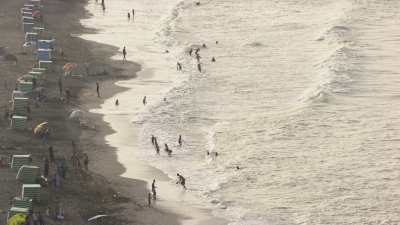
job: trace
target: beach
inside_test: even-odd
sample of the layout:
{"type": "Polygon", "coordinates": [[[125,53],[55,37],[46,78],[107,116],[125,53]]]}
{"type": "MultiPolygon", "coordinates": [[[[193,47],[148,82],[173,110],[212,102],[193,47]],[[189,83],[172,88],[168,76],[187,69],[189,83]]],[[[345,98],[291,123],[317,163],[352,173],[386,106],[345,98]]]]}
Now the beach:
{"type": "MultiPolygon", "coordinates": [[[[22,47],[24,37],[18,12],[24,0],[0,2],[0,106],[5,115],[0,121],[1,155],[32,153],[33,165],[43,166],[43,157],[48,157],[48,146],[53,145],[57,162],[66,157],[69,170],[59,189],[51,186],[43,188],[42,201],[35,210],[44,212],[48,206],[54,212],[60,203],[65,207],[65,221],[57,221],[50,216],[45,218],[47,223],[87,224],[87,219],[98,214],[108,214],[98,223],[109,224],[193,225],[338,224],[396,224],[400,221],[399,212],[398,171],[399,167],[398,138],[400,127],[398,99],[400,15],[398,1],[356,0],[302,0],[280,1],[254,0],[245,1],[225,0],[106,0],[104,6],[97,0],[42,0],[46,36],[56,38],[54,69],[41,84],[47,100],[40,102],[33,101],[26,131],[11,130],[6,111],[17,78],[29,71],[35,62],[34,55],[22,47]],[[69,101],[59,94],[58,85],[65,63],[76,63],[75,76],[62,78],[64,91],[68,89],[71,96],[69,101]],[[50,134],[47,144],[33,136],[32,129],[44,120],[50,124],[50,134]],[[82,158],[87,153],[89,160],[89,170],[74,167],[69,160],[75,154],[82,158]],[[148,206],[148,196],[154,178],[158,199],[148,206]],[[83,115],[80,124],[69,119],[70,111],[80,109],[83,115]],[[186,188],[181,187],[176,180],[178,173],[186,178],[186,188]],[[152,137],[156,138],[161,149],[158,153],[152,137]],[[123,48],[127,53],[124,61],[123,48]]],[[[21,183],[15,179],[16,171],[9,168],[0,168],[0,220],[4,220],[12,198],[20,193],[21,183]]]]}
{"type": "MultiPolygon", "coordinates": [[[[106,214],[110,216],[102,219],[102,224],[177,224],[182,216],[156,207],[152,208],[147,207],[147,194],[146,181],[118,177],[126,169],[116,161],[115,151],[105,143],[104,136],[113,132],[102,120],[101,116],[89,113],[90,109],[98,106],[106,99],[124,89],[113,85],[115,81],[135,77],[141,66],[134,63],[127,63],[123,65],[110,59],[118,50],[114,47],[83,40],[77,37],[77,34],[95,32],[81,26],[80,19],[90,16],[84,9],[85,1],[74,0],[72,1],[42,1],[43,6],[44,24],[49,35],[56,39],[57,53],[63,51],[62,55],[56,54],[55,71],[51,72],[43,84],[47,100],[31,109],[30,118],[27,131],[16,131],[10,128],[9,120],[6,116],[1,118],[1,155],[8,158],[14,154],[32,154],[33,165],[42,166],[44,157],[48,157],[48,145],[44,145],[41,141],[33,137],[32,129],[40,122],[46,121],[50,124],[51,132],[48,143],[53,147],[56,158],[64,158],[69,159],[73,153],[73,146],[70,142],[74,141],[78,155],[85,153],[89,155],[89,172],[78,173],[73,169],[67,172],[67,177],[62,183],[61,188],[57,189],[47,187],[43,189],[41,195],[42,199],[39,205],[35,205],[34,211],[44,213],[49,206],[52,215],[60,204],[63,205],[65,217],[62,224],[87,224],[87,219],[98,214],[106,214]],[[61,67],[68,62],[90,62],[89,75],[79,78],[65,80],[63,86],[71,92],[71,99],[69,103],[60,101],[57,85],[59,75],[63,73],[61,67]],[[85,125],[80,124],[67,119],[72,109],[79,109],[85,113],[85,125]],[[100,84],[101,98],[96,97],[96,80],[100,84]]],[[[2,73],[1,100],[2,112],[6,111],[17,78],[28,71],[36,61],[31,53],[22,53],[22,46],[24,37],[19,18],[15,16],[25,2],[21,1],[7,1],[1,3],[0,17],[1,15],[0,28],[8,32],[2,33],[0,46],[4,48],[7,54],[16,56],[18,62],[4,60],[0,64],[2,73]]],[[[1,193],[0,198],[1,220],[4,224],[13,197],[19,195],[21,185],[15,178],[16,172],[8,168],[1,168],[1,193]]],[[[56,222],[53,217],[45,217],[45,223],[51,224],[56,222]]]]}

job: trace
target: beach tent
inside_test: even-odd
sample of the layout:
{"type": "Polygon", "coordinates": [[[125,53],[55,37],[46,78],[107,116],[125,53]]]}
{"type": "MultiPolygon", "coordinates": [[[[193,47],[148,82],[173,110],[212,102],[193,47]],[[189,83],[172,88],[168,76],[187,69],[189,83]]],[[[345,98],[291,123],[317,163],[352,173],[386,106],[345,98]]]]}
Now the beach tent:
{"type": "Polygon", "coordinates": [[[42,68],[36,67],[34,68],[32,68],[32,72],[41,72],[43,74],[47,73],[46,72],[46,68],[42,68]]]}
{"type": "Polygon", "coordinates": [[[31,161],[31,155],[27,154],[28,155],[13,155],[12,158],[11,164],[11,168],[19,170],[21,166],[26,165],[30,165],[31,161]]]}
{"type": "Polygon", "coordinates": [[[41,5],[41,1],[39,0],[30,0],[29,2],[33,5],[37,7],[40,7],[41,5]]]}
{"type": "Polygon", "coordinates": [[[34,26],[32,30],[33,30],[34,33],[42,34],[40,33],[46,29],[42,27],[36,27],[34,26]]]}
{"type": "Polygon", "coordinates": [[[40,61],[51,61],[52,59],[52,50],[50,49],[38,49],[37,52],[37,59],[40,61]]]}
{"type": "Polygon", "coordinates": [[[22,16],[22,22],[27,23],[34,23],[34,18],[30,16],[22,16]]]}
{"type": "Polygon", "coordinates": [[[36,44],[36,43],[38,39],[38,34],[33,32],[26,32],[25,35],[25,42],[27,42],[31,43],[36,44]]]}
{"type": "Polygon", "coordinates": [[[25,116],[20,116],[14,115],[11,120],[11,128],[19,130],[22,130],[26,129],[27,125],[27,117],[25,116]]]}
{"type": "Polygon", "coordinates": [[[32,200],[28,198],[26,198],[14,197],[13,200],[12,205],[13,207],[22,208],[26,208],[31,209],[32,207],[32,200]]]}
{"type": "Polygon", "coordinates": [[[24,97],[15,97],[13,100],[13,108],[14,114],[21,116],[23,116],[27,115],[28,100],[29,100],[28,98],[24,97]]]}
{"type": "Polygon", "coordinates": [[[29,7],[23,7],[23,9],[22,7],[20,11],[21,13],[22,14],[25,12],[31,12],[32,14],[33,10],[33,9],[29,7]]]}
{"type": "Polygon", "coordinates": [[[25,8],[30,8],[30,9],[34,8],[34,5],[33,4],[29,4],[27,3],[22,6],[25,8]]]}
{"type": "Polygon", "coordinates": [[[24,92],[18,91],[19,90],[15,90],[12,92],[12,96],[11,96],[13,100],[15,97],[24,97],[24,92]]]}
{"type": "Polygon", "coordinates": [[[53,39],[51,40],[38,40],[37,48],[40,49],[54,49],[54,42],[55,40],[53,39]]]}
{"type": "Polygon", "coordinates": [[[27,165],[24,165],[20,167],[17,174],[16,179],[24,183],[25,184],[35,184],[40,176],[40,167],[27,165]]]}
{"type": "Polygon", "coordinates": [[[40,79],[44,79],[44,77],[43,72],[37,71],[31,71],[28,73],[31,77],[32,75],[36,80],[40,79]]]}
{"type": "Polygon", "coordinates": [[[48,70],[49,70],[51,69],[52,61],[39,61],[39,66],[40,68],[44,68],[48,70]]]}
{"type": "Polygon", "coordinates": [[[30,23],[26,22],[28,23],[23,23],[23,32],[26,33],[31,33],[33,31],[34,23],[30,23]]]}
{"type": "Polygon", "coordinates": [[[28,93],[32,92],[33,88],[33,83],[31,82],[27,82],[19,80],[18,83],[18,90],[23,92],[28,93]]]}
{"type": "Polygon", "coordinates": [[[34,200],[32,201],[40,202],[40,195],[41,185],[39,184],[23,184],[22,187],[22,198],[28,198],[34,200]]]}
{"type": "Polygon", "coordinates": [[[28,215],[29,210],[25,208],[23,208],[13,207],[9,210],[8,215],[7,225],[21,225],[25,224],[27,215],[28,215]]]}
{"type": "Polygon", "coordinates": [[[33,82],[34,79],[36,79],[36,77],[32,75],[28,74],[22,76],[17,80],[20,80],[26,82],[33,82]]]}
{"type": "Polygon", "coordinates": [[[32,14],[33,16],[32,11],[23,11],[22,14],[23,17],[33,17],[32,14]]]}

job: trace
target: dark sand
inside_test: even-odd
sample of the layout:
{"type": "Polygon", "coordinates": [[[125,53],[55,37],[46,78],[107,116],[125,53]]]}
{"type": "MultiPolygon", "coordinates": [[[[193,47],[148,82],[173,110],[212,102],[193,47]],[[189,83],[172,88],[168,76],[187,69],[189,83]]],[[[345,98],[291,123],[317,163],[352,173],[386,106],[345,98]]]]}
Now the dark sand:
{"type": "MultiPolygon", "coordinates": [[[[49,74],[46,81],[42,85],[45,89],[47,100],[38,107],[31,104],[31,111],[28,126],[30,130],[24,131],[16,131],[9,129],[9,119],[3,116],[11,98],[11,93],[15,86],[16,79],[30,70],[35,62],[33,54],[22,54],[23,35],[19,14],[20,7],[24,4],[24,0],[5,0],[0,3],[0,47],[5,47],[6,53],[15,56],[18,60],[17,64],[11,61],[0,61],[0,105],[2,114],[0,120],[0,154],[7,156],[14,154],[32,154],[34,165],[44,166],[42,159],[48,155],[47,146],[32,135],[32,128],[37,124],[43,121],[49,121],[51,133],[48,143],[54,147],[56,158],[65,157],[68,162],[69,171],[60,189],[46,187],[42,189],[42,200],[40,204],[35,205],[34,210],[43,212],[49,206],[52,214],[59,203],[63,205],[65,212],[65,221],[57,222],[51,217],[45,217],[46,224],[89,224],[85,221],[92,216],[105,213],[111,216],[101,220],[101,224],[179,224],[178,216],[155,209],[148,209],[146,201],[146,183],[142,181],[122,178],[114,178],[112,183],[105,177],[90,170],[93,166],[107,168],[109,175],[119,176],[125,170],[117,161],[114,151],[104,143],[104,135],[113,132],[101,121],[101,116],[85,113],[83,125],[68,119],[69,112],[73,109],[87,110],[97,106],[102,103],[104,99],[123,89],[112,85],[116,80],[132,78],[141,67],[136,64],[124,65],[124,70],[117,65],[123,65],[112,61],[108,58],[118,50],[112,47],[82,40],[73,35],[85,32],[91,32],[82,28],[79,23],[79,19],[86,16],[84,9],[85,0],[62,0],[57,1],[44,0],[44,17],[47,36],[56,38],[57,51],[55,71],[49,74]],[[70,104],[60,101],[57,82],[62,72],[61,67],[67,62],[76,62],[81,65],[85,62],[89,62],[89,76],[82,67],[75,74],[82,74],[83,78],[69,78],[63,82],[63,86],[71,91],[72,97],[70,104]],[[69,159],[72,155],[72,140],[76,143],[78,156],[84,153],[107,159],[107,165],[98,165],[93,161],[89,162],[89,172],[77,169],[73,169],[69,159]],[[127,198],[121,195],[117,198],[113,197],[116,193],[116,187],[122,184],[130,188],[133,198],[127,198]],[[100,81],[101,91],[101,98],[97,98],[95,81],[100,81]],[[64,56],[61,57],[59,48],[63,48],[64,56]]],[[[16,172],[8,168],[0,168],[0,222],[5,224],[5,219],[12,197],[20,195],[20,184],[15,179],[16,172]]]]}

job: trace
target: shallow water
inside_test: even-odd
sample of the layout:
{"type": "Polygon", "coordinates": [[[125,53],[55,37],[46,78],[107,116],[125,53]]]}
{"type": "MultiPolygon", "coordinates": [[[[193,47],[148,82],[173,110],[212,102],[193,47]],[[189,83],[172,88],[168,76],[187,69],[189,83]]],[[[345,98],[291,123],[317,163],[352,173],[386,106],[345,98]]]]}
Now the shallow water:
{"type": "Polygon", "coordinates": [[[186,176],[189,190],[197,196],[196,203],[212,208],[216,214],[230,219],[233,224],[396,224],[400,222],[399,209],[399,152],[400,107],[397,103],[399,98],[400,66],[397,61],[400,55],[399,1],[357,0],[322,1],[311,0],[270,1],[260,0],[239,1],[229,0],[216,0],[202,1],[199,7],[191,1],[168,1],[145,4],[135,1],[135,6],[141,10],[142,21],[127,22],[124,9],[131,1],[115,0],[106,11],[106,16],[102,15],[100,7],[94,4],[87,6],[96,15],[83,24],[102,28],[101,33],[86,37],[118,46],[127,45],[129,59],[143,64],[144,72],[136,79],[118,83],[133,89],[117,97],[128,101],[129,107],[113,108],[112,99],[105,103],[101,112],[106,113],[105,120],[121,113],[141,129],[137,156],[172,176],[178,172],[186,176]],[[161,145],[167,142],[174,152],[172,157],[156,155],[150,142],[151,133],[157,136],[161,145]],[[196,60],[185,53],[191,46],[204,44],[208,46],[200,50],[203,73],[198,73],[196,60]],[[183,63],[184,73],[175,72],[175,64],[178,60],[183,63]],[[144,94],[148,96],[150,105],[143,108],[140,101],[144,94]],[[177,136],[183,134],[184,143],[181,149],[177,144],[177,136]],[[214,159],[206,156],[206,151],[218,152],[219,156],[214,159]],[[210,62],[212,56],[216,58],[216,63],[210,62]],[[168,102],[161,101],[165,95],[168,102]],[[169,55],[163,52],[169,48],[169,55]]]}

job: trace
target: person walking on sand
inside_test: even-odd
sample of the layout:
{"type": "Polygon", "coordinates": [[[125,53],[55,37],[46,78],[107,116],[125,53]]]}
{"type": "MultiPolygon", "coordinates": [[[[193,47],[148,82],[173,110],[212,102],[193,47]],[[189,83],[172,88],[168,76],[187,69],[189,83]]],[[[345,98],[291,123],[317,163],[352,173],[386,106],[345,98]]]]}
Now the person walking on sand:
{"type": "Polygon", "coordinates": [[[151,185],[152,193],[153,200],[156,200],[156,192],[155,179],[153,179],[152,186],[151,185]]]}
{"type": "Polygon", "coordinates": [[[49,149],[49,156],[50,162],[54,162],[54,155],[53,146],[50,146],[49,149]]]}
{"type": "Polygon", "coordinates": [[[63,89],[62,84],[62,80],[61,75],[58,80],[58,85],[60,96],[61,97],[62,97],[63,89]]]}
{"type": "Polygon", "coordinates": [[[143,105],[146,105],[147,102],[146,97],[145,95],[142,101],[143,103],[143,105]]]}
{"type": "Polygon", "coordinates": [[[85,152],[84,154],[84,164],[85,170],[88,170],[88,165],[89,161],[88,156],[85,152]]]}
{"type": "Polygon", "coordinates": [[[150,209],[151,205],[151,201],[152,197],[150,192],[149,191],[147,198],[148,196],[148,206],[150,209]]]}
{"type": "Polygon", "coordinates": [[[96,87],[97,97],[100,98],[100,89],[99,84],[96,80],[96,87]]]}
{"type": "Polygon", "coordinates": [[[179,146],[182,147],[182,137],[183,136],[179,135],[178,142],[179,146]]]}
{"type": "Polygon", "coordinates": [[[127,53],[126,48],[124,45],[122,52],[123,56],[123,62],[126,61],[126,57],[127,53]]]}

